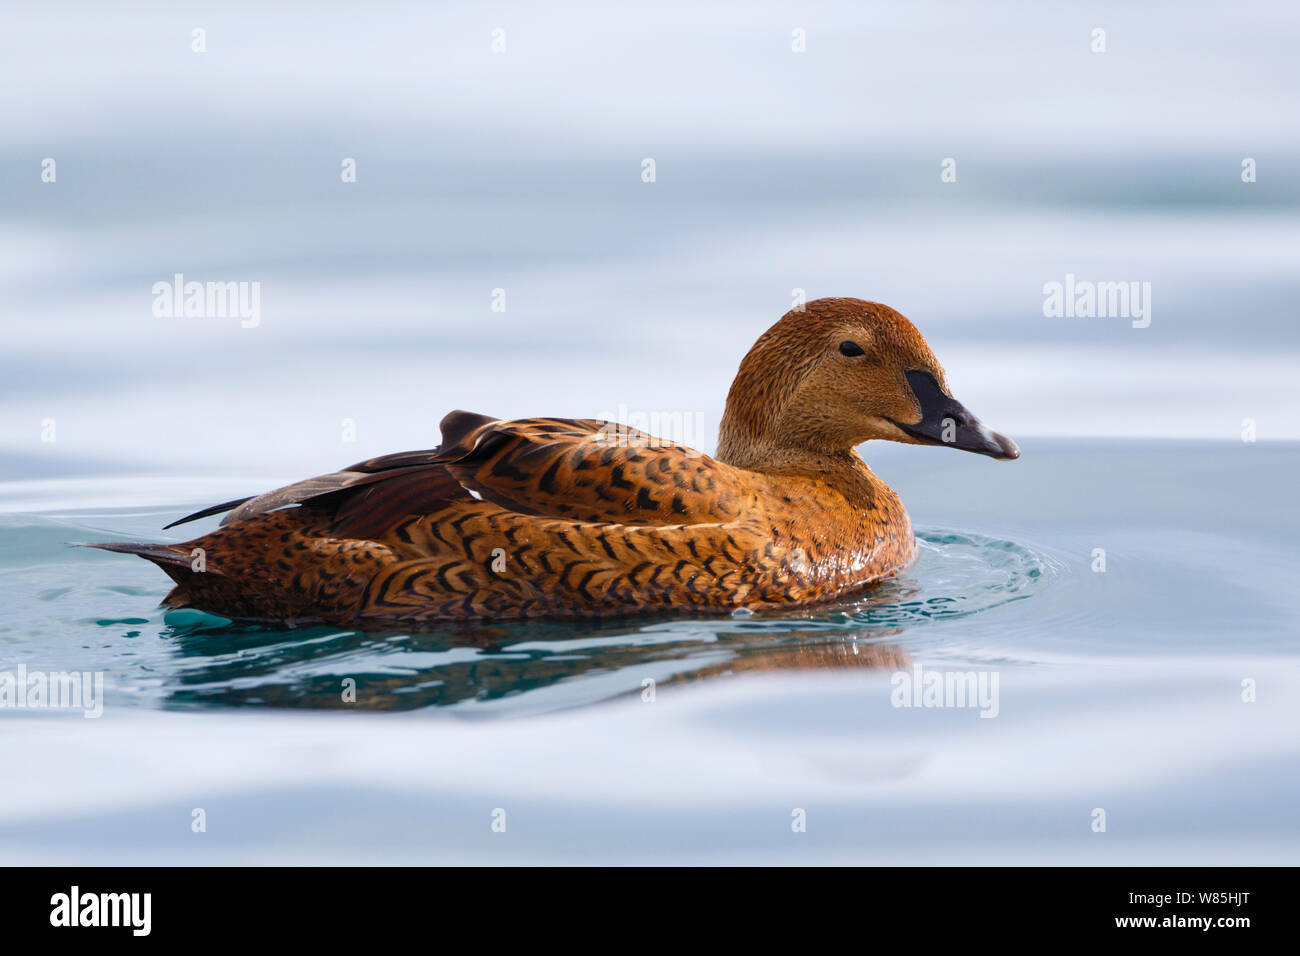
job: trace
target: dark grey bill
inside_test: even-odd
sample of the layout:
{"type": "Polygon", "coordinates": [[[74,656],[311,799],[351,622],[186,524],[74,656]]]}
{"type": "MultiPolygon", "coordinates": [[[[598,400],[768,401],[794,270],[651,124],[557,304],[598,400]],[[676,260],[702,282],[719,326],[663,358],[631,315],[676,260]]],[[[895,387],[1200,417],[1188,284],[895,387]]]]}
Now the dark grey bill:
{"type": "Polygon", "coordinates": [[[921,420],[914,424],[892,423],[912,437],[928,442],[986,455],[1001,460],[1011,460],[1019,457],[1018,447],[1011,439],[991,430],[984,425],[958,401],[944,393],[933,376],[928,371],[906,371],[906,378],[920,404],[922,412],[921,420]]]}

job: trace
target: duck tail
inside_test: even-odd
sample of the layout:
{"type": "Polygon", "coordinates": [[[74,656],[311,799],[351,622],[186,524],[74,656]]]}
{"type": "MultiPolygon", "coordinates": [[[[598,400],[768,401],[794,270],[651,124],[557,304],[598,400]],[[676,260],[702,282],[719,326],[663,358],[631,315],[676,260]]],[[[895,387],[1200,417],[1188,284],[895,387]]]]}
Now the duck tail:
{"type": "Polygon", "coordinates": [[[140,542],[98,542],[94,543],[74,542],[72,546],[93,548],[112,552],[136,555],[152,562],[165,572],[174,581],[179,584],[184,584],[194,572],[189,549],[179,546],[140,542]]]}

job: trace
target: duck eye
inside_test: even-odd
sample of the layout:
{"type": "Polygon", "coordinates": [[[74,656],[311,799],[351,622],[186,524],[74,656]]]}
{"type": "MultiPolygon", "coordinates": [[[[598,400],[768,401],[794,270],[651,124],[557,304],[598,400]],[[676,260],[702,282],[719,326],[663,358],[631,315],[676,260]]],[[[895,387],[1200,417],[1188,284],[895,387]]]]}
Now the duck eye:
{"type": "Polygon", "coordinates": [[[840,353],[849,357],[854,357],[864,355],[864,350],[856,342],[850,341],[844,341],[839,346],[840,353]]]}

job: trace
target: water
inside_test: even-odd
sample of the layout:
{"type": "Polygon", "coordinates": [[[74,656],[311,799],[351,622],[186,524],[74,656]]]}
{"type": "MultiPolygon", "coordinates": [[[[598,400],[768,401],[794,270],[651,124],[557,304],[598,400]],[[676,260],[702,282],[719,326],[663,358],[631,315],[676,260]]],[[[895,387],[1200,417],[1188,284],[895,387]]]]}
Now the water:
{"type": "MultiPolygon", "coordinates": [[[[0,714],[10,764],[28,769],[0,800],[0,844],[7,859],[262,860],[709,860],[926,861],[1275,862],[1293,858],[1300,841],[1296,812],[1300,668],[1293,601],[1300,517],[1284,503],[1300,445],[1243,443],[1027,442],[1019,462],[1003,464],[933,449],[868,448],[877,470],[900,491],[920,529],[921,559],[906,574],[858,600],[800,612],[739,618],[455,625],[421,633],[246,629],[193,612],[161,612],[166,578],[142,560],[66,547],[66,542],[115,534],[166,539],[155,530],[198,501],[148,509],[122,506],[6,513],[0,538],[0,643],[8,666],[105,672],[104,716],[14,710],[0,714]],[[998,675],[997,709],[894,707],[896,675],[929,670],[998,675]],[[223,821],[218,835],[188,840],[191,807],[223,821]],[[489,814],[499,806],[512,815],[509,842],[490,843],[489,814]],[[809,813],[809,832],[792,839],[789,816],[796,806],[809,813]],[[1107,833],[1090,830],[1094,808],[1107,810],[1107,833]],[[356,703],[342,701],[343,679],[356,680],[356,703]],[[1256,702],[1242,702],[1242,680],[1255,681],[1256,702]]],[[[31,484],[6,488],[9,502],[34,499],[31,484]]],[[[177,483],[155,478],[142,492],[162,496],[177,483]]],[[[44,496],[86,493],[52,481],[44,496]]]]}
{"type": "Polygon", "coordinates": [[[0,669],[89,669],[105,676],[104,715],[0,708],[0,862],[1287,862],[1297,859],[1297,508],[1300,341],[1300,124],[1289,122],[1300,78],[1300,6],[1265,2],[1232,19],[1210,5],[1094,4],[1088,21],[1049,4],[818,6],[748,3],[744,13],[667,0],[646,17],[584,0],[478,7],[407,2],[298,11],[236,0],[190,5],[183,19],[149,5],[30,6],[8,16],[0,44],[0,288],[0,669]],[[247,630],[157,609],[168,581],[142,560],[68,548],[73,540],[174,540],[159,529],[180,513],[388,452],[437,444],[437,420],[456,407],[507,417],[667,413],[699,427],[679,438],[711,452],[726,390],[745,351],[800,291],[886,301],[915,321],[946,368],[956,397],[1025,450],[1014,464],[925,448],[869,447],[867,459],[900,493],[923,537],[919,564],[853,605],[743,619],[457,626],[422,634],[247,630]],[[1152,321],[1044,317],[1042,288],[1065,278],[1152,283],[1152,321]],[[260,322],[154,316],[152,286],[180,272],[197,281],[260,283],[260,322]],[[893,679],[918,667],[998,676],[999,710],[892,707],[893,679]],[[1095,26],[1108,29],[1107,53],[1089,52],[1095,26]],[[490,52],[493,27],[507,29],[508,53],[490,52]],[[791,53],[792,28],[807,29],[807,53],[791,53]],[[807,810],[807,833],[790,832],[792,809],[807,810]],[[207,29],[207,52],[191,51],[193,28],[207,29]],[[491,831],[494,808],[508,812],[508,833],[491,831]],[[357,182],[339,180],[346,157],[357,160],[357,182]],[[57,160],[57,182],[42,182],[42,160],[57,160]]]}

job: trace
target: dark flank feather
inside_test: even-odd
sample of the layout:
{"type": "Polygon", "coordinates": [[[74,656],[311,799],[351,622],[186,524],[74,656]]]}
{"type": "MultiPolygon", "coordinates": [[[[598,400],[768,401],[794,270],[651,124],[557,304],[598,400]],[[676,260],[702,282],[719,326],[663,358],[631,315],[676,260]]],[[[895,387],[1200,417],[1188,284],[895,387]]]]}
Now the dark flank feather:
{"type": "MultiPolygon", "coordinates": [[[[441,425],[444,441],[438,448],[391,454],[360,462],[334,473],[303,480],[260,495],[244,497],[206,508],[167,524],[163,530],[225,512],[229,512],[220,524],[224,526],[261,514],[294,505],[299,505],[361,485],[390,481],[415,466],[426,466],[440,461],[443,449],[453,452],[469,452],[475,445],[474,430],[498,421],[488,416],[456,409],[443,418],[441,425]]],[[[376,501],[375,495],[367,493],[364,500],[376,501]]],[[[401,484],[410,491],[412,485],[409,479],[401,484]]]]}

